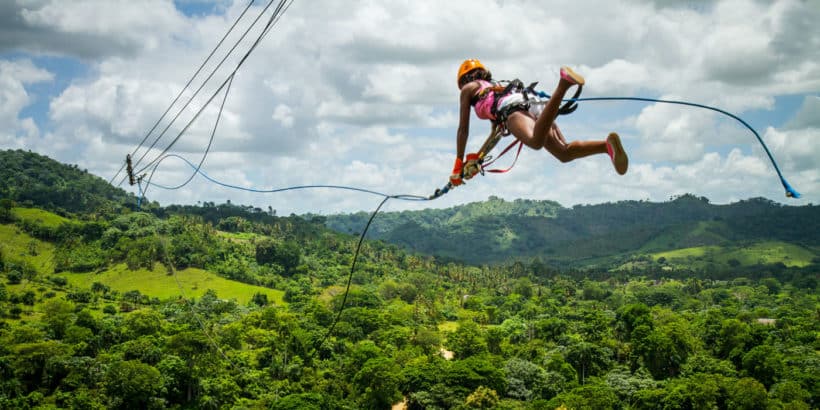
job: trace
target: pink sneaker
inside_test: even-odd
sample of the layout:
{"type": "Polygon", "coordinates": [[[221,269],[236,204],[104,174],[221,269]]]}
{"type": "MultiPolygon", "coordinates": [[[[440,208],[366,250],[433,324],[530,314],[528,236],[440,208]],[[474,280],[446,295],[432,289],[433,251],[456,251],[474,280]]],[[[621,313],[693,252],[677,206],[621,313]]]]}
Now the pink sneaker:
{"type": "Polygon", "coordinates": [[[585,82],[584,78],[580,75],[574,72],[571,68],[565,66],[560,68],[560,74],[561,78],[573,84],[573,85],[577,85],[582,86],[585,82]]]}
{"type": "Polygon", "coordinates": [[[622,145],[618,134],[613,132],[607,136],[606,145],[607,151],[616,170],[617,174],[623,175],[627,172],[628,166],[628,157],[622,145]]]}

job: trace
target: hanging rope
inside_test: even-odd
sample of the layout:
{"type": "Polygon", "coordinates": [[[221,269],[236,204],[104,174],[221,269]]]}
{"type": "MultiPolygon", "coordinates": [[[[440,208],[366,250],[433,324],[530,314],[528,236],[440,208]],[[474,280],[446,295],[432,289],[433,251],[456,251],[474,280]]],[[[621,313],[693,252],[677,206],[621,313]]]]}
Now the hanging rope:
{"type": "MultiPolygon", "coordinates": [[[[736,120],[752,132],[764,150],[773,166],[785,190],[786,197],[793,198],[800,198],[801,194],[797,191],[787,182],[780,169],[774,157],[760,135],[753,127],[740,117],[727,111],[709,105],[677,100],[672,100],[638,97],[586,97],[580,98],[563,99],[563,101],[573,102],[592,101],[638,101],[682,105],[700,108],[714,111],[727,116],[736,120]]],[[[542,92],[537,92],[540,97],[549,98],[549,94],[542,92]]]]}
{"type": "MultiPolygon", "coordinates": [[[[295,190],[316,189],[322,188],[327,189],[346,190],[360,192],[388,198],[410,201],[426,201],[430,199],[422,196],[407,194],[388,194],[377,191],[356,187],[341,185],[329,185],[325,184],[307,185],[300,185],[281,188],[264,189],[244,187],[226,183],[218,180],[210,176],[200,169],[196,169],[196,165],[187,159],[177,154],[168,154],[159,161],[163,161],[168,158],[179,158],[191,167],[195,169],[197,173],[210,182],[223,187],[247,192],[260,193],[276,193],[295,190]]],[[[158,188],[168,190],[174,190],[180,187],[168,187],[151,181],[151,185],[158,188]]]]}
{"type": "MultiPolygon", "coordinates": [[[[168,154],[159,160],[154,169],[164,160],[171,157],[181,159],[194,169],[194,175],[199,174],[212,183],[228,188],[255,193],[274,193],[295,190],[324,188],[355,191],[384,197],[373,212],[358,239],[350,269],[348,275],[341,305],[330,326],[320,341],[314,347],[307,359],[311,359],[331,335],[342,314],[346,307],[346,303],[362,245],[365,237],[374,220],[385,204],[391,199],[410,201],[429,201],[430,199],[422,196],[406,194],[391,195],[371,190],[348,186],[338,185],[303,185],[272,189],[259,189],[242,187],[221,182],[207,175],[201,168],[201,164],[195,165],[184,157],[174,154],[168,154]]],[[[189,182],[190,178],[185,183],[172,187],[165,186],[148,181],[148,185],[167,190],[177,190],[189,182]]],[[[220,350],[221,354],[230,362],[225,353],[220,350]]],[[[141,191],[140,202],[145,191],[141,191]]]]}
{"type": "Polygon", "coordinates": [[[327,331],[319,343],[315,345],[313,350],[308,357],[308,360],[312,359],[313,355],[319,350],[332,333],[342,314],[345,307],[357,261],[363,241],[372,223],[376,216],[391,197],[390,196],[386,196],[372,213],[359,238],[354,254],[350,271],[348,276],[345,290],[340,308],[327,331]]]}

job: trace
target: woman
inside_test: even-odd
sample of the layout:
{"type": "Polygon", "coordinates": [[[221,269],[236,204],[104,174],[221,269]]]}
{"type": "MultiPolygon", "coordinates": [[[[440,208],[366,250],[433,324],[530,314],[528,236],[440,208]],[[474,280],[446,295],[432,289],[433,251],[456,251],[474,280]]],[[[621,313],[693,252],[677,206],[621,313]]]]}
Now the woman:
{"type": "Polygon", "coordinates": [[[462,178],[469,178],[473,175],[463,175],[465,150],[468,138],[470,114],[470,107],[474,105],[476,114],[479,118],[490,120],[503,126],[516,138],[532,149],[544,148],[562,162],[567,162],[590,155],[608,153],[617,172],[622,175],[626,173],[628,166],[628,159],[617,133],[610,133],[606,140],[598,141],[575,141],[567,143],[558,126],[554,122],[566,91],[573,86],[583,86],[584,78],[567,67],[561,67],[558,85],[543,109],[528,105],[521,90],[511,91],[504,93],[497,84],[493,84],[491,74],[478,59],[470,59],[464,61],[459,69],[457,79],[460,90],[460,106],[459,125],[457,133],[457,156],[450,180],[453,185],[459,185],[463,182],[462,178]]]}

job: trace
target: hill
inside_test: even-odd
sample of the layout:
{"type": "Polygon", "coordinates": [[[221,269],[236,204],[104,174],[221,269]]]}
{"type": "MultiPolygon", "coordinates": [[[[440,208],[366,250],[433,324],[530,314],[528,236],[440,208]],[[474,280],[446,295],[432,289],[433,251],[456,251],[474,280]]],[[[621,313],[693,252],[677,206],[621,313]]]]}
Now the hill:
{"type": "MultiPolygon", "coordinates": [[[[769,243],[776,247],[786,243],[797,251],[798,264],[808,263],[817,256],[820,243],[820,207],[811,205],[798,207],[781,205],[763,198],[756,198],[725,205],[712,205],[707,198],[683,195],[666,202],[629,201],[565,208],[552,201],[507,201],[494,197],[482,202],[441,210],[406,211],[379,215],[371,229],[371,237],[394,243],[413,251],[474,264],[499,263],[537,258],[545,262],[568,267],[617,266],[638,256],[649,256],[656,259],[671,251],[699,247],[725,247],[727,253],[736,252],[735,247],[769,243]]],[[[351,232],[364,225],[367,215],[363,213],[334,215],[326,217],[326,225],[341,232],[351,232]]]]}
{"type": "Polygon", "coordinates": [[[285,278],[295,273],[302,261],[308,261],[315,267],[329,262],[334,264],[323,269],[326,275],[341,275],[344,269],[337,268],[326,250],[322,261],[310,260],[312,251],[330,246],[338,248],[335,256],[343,262],[353,240],[296,216],[281,218],[251,207],[206,203],[201,206],[160,206],[154,203],[137,210],[136,197],[73,165],[65,165],[39,154],[18,150],[0,152],[0,270],[10,275],[15,286],[34,284],[44,289],[41,293],[55,293],[85,300],[89,298],[112,301],[125,294],[140,295],[136,301],[176,299],[182,296],[201,297],[208,291],[215,292],[221,297],[245,304],[257,297],[266,303],[284,304],[285,278]]]}
{"type": "Polygon", "coordinates": [[[112,186],[106,181],[75,165],[64,165],[47,157],[29,151],[17,150],[0,150],[0,199],[8,199],[27,206],[34,206],[59,213],[87,213],[116,212],[125,207],[136,210],[137,198],[132,194],[112,186]]]}

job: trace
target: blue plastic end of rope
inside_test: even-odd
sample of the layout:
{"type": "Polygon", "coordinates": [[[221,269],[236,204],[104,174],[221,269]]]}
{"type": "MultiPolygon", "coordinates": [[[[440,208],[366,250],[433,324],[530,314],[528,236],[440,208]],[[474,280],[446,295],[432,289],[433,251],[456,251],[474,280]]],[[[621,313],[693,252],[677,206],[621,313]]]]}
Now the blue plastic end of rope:
{"type": "Polygon", "coordinates": [[[793,198],[800,198],[801,194],[794,189],[790,185],[785,179],[781,177],[781,181],[786,191],[786,197],[793,198]]]}

